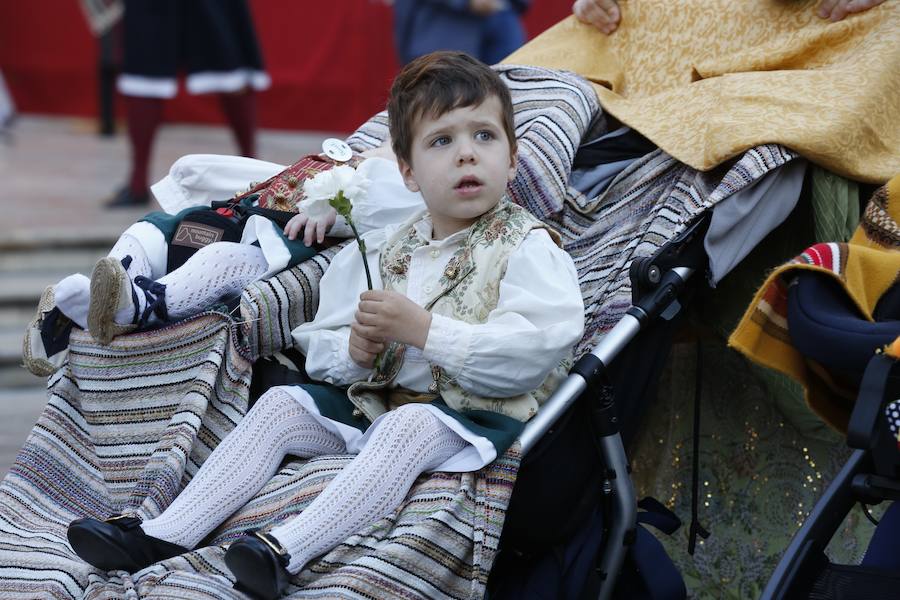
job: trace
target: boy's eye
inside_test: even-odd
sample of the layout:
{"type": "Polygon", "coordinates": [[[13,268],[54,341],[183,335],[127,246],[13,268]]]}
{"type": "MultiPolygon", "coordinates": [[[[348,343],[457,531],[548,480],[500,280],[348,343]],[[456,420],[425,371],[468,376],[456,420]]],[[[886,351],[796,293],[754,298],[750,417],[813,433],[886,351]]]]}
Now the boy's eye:
{"type": "Polygon", "coordinates": [[[439,136],[432,140],[430,145],[434,147],[443,146],[451,142],[449,136],[439,136]]]}
{"type": "Polygon", "coordinates": [[[477,140],[482,141],[490,141],[496,138],[493,133],[489,131],[485,130],[480,131],[476,132],[475,136],[477,140]]]}

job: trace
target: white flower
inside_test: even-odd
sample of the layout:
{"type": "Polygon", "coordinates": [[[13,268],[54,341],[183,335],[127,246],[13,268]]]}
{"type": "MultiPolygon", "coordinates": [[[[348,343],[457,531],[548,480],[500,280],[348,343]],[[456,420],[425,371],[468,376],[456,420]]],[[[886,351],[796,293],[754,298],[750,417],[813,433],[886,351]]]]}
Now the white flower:
{"type": "Polygon", "coordinates": [[[334,210],[330,204],[330,198],[317,198],[319,199],[306,198],[299,203],[298,207],[310,220],[319,220],[330,214],[334,210]]]}
{"type": "Polygon", "coordinates": [[[337,196],[338,192],[342,191],[351,202],[361,198],[366,192],[370,181],[355,169],[347,165],[341,165],[329,170],[321,172],[304,182],[304,192],[307,199],[316,200],[329,200],[337,196]]]}
{"type": "Polygon", "coordinates": [[[341,165],[319,173],[305,181],[303,189],[306,198],[300,203],[300,208],[311,219],[319,219],[324,217],[332,211],[330,201],[337,196],[339,191],[343,191],[344,196],[352,203],[365,197],[370,183],[369,179],[357,170],[347,165],[341,165]]]}

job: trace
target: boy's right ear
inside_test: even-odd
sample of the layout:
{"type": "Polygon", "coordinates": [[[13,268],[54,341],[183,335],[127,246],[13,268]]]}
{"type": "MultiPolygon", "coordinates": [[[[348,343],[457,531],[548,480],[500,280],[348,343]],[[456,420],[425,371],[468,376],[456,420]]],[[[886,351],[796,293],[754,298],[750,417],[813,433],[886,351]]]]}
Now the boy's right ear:
{"type": "Polygon", "coordinates": [[[398,158],[398,164],[402,178],[403,178],[405,186],[412,192],[419,192],[420,188],[415,179],[411,165],[404,160],[398,158]]]}

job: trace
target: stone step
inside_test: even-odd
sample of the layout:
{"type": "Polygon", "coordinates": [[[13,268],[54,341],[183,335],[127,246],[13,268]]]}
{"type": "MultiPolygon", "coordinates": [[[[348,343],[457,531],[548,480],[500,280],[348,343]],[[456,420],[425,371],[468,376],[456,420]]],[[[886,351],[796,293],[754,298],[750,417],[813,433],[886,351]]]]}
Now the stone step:
{"type": "Polygon", "coordinates": [[[105,255],[109,249],[109,245],[98,246],[88,245],[80,245],[72,247],[61,248],[11,249],[0,252],[0,271],[3,275],[35,271],[42,272],[69,273],[88,268],[88,274],[98,258],[105,255]]]}
{"type": "Polygon", "coordinates": [[[43,249],[30,252],[18,250],[0,253],[0,276],[4,282],[0,289],[0,306],[29,306],[33,308],[46,286],[54,284],[64,277],[73,273],[81,273],[89,277],[94,265],[98,259],[106,254],[106,249],[78,247],[65,250],[55,250],[43,249]]]}
{"type": "Polygon", "coordinates": [[[25,330],[25,323],[18,327],[12,325],[0,329],[0,365],[21,364],[23,335],[25,330]]]}
{"type": "Polygon", "coordinates": [[[114,244],[125,227],[113,223],[92,225],[83,223],[79,223],[78,227],[61,228],[57,227],[47,229],[37,236],[33,230],[14,230],[6,232],[0,241],[0,252],[25,251],[57,250],[76,248],[93,248],[108,249],[114,244]]]}
{"type": "Polygon", "coordinates": [[[43,387],[46,383],[46,378],[35,376],[22,366],[22,362],[21,357],[18,357],[15,362],[0,364],[0,390],[19,390],[37,387],[43,387]]]}
{"type": "Polygon", "coordinates": [[[38,380],[21,367],[22,363],[22,344],[25,328],[32,318],[37,304],[36,298],[28,305],[13,305],[0,303],[0,387],[14,385],[18,387],[32,385],[38,380]]]}

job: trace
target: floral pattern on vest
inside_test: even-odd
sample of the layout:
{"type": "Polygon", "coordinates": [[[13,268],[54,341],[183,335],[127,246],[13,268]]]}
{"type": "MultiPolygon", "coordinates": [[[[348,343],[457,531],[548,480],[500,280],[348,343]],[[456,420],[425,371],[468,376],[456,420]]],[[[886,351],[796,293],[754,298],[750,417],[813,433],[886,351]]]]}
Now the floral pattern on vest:
{"type": "MultiPolygon", "coordinates": [[[[481,216],[472,226],[466,240],[451,258],[438,282],[437,289],[424,305],[427,310],[468,323],[483,323],[499,301],[500,282],[504,277],[509,256],[517,249],[531,230],[537,228],[545,228],[558,245],[560,237],[523,208],[504,199],[495,208],[481,216]]],[[[389,388],[402,367],[405,348],[403,344],[391,343],[382,355],[378,370],[369,381],[353,383],[348,390],[348,395],[357,408],[370,419],[401,404],[412,402],[429,402],[440,396],[448,406],[456,410],[488,410],[526,421],[535,415],[540,404],[548,398],[571,366],[570,357],[560,362],[536,390],[512,398],[489,398],[470,393],[462,388],[437,365],[431,366],[434,382],[427,394],[389,388]]],[[[418,235],[413,226],[419,217],[400,228],[386,243],[380,255],[380,269],[384,289],[406,294],[408,271],[413,252],[428,243],[418,235]]]]}

